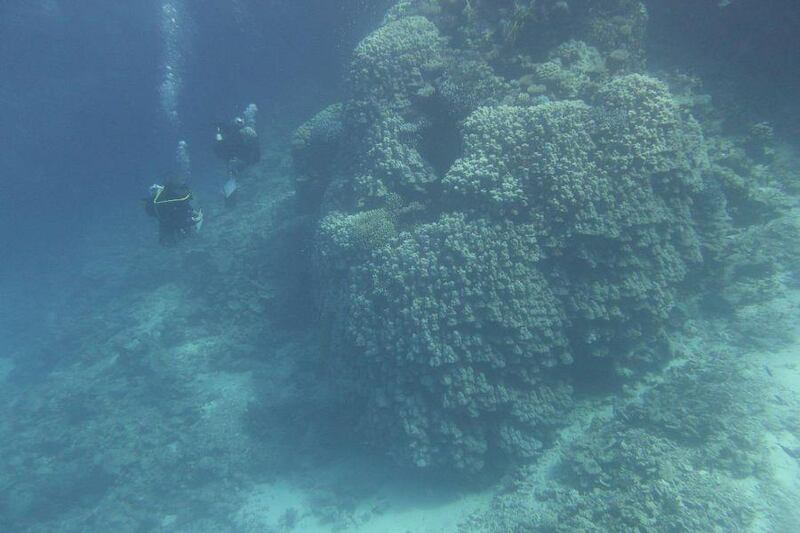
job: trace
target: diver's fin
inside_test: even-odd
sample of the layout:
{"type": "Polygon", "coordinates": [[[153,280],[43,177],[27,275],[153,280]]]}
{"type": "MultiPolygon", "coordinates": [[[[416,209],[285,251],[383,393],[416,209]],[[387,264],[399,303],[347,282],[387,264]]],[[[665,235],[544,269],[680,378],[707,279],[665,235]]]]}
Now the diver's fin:
{"type": "Polygon", "coordinates": [[[233,194],[238,190],[238,184],[235,178],[231,177],[226,182],[223,187],[223,192],[226,199],[230,199],[233,194]]]}
{"type": "Polygon", "coordinates": [[[195,211],[192,217],[194,223],[195,231],[198,232],[201,230],[203,224],[204,218],[203,213],[201,208],[195,211]]]}

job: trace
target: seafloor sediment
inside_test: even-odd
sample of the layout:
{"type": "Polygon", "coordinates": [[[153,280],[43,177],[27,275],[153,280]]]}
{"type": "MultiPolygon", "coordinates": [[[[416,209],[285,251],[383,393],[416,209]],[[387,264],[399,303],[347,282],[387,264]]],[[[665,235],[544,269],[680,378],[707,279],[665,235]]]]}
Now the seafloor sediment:
{"type": "Polygon", "coordinates": [[[495,1],[401,1],[353,53],[346,99],[323,110],[286,139],[270,137],[263,163],[242,178],[242,201],[228,211],[209,198],[203,235],[176,248],[97,242],[98,257],[75,275],[81,289],[69,300],[73,318],[54,322],[51,340],[17,348],[1,365],[0,526],[8,530],[333,531],[791,531],[800,528],[795,502],[800,498],[800,350],[797,339],[800,155],[765,123],[731,130],[698,79],[679,72],[649,72],[644,54],[647,13],[637,0],[542,2],[534,9],[496,9],[495,1]],[[46,376],[31,362],[43,358],[53,363],[46,376]]]}

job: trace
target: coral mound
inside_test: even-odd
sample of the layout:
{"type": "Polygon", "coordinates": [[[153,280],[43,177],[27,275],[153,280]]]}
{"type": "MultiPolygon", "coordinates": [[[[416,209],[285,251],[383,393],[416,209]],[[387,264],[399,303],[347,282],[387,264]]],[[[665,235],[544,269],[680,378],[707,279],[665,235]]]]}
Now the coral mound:
{"type": "Polygon", "coordinates": [[[359,352],[352,369],[367,376],[363,393],[368,399],[368,429],[388,446],[418,466],[448,464],[466,470],[480,470],[488,452],[494,445],[515,453],[530,453],[542,445],[535,436],[558,422],[558,415],[569,403],[569,389],[555,380],[542,378],[548,369],[567,361],[564,312],[537,266],[540,256],[534,226],[466,220],[463,215],[444,215],[433,224],[422,224],[375,251],[367,262],[353,267],[350,282],[346,332],[350,342],[359,352]]]}
{"type": "Polygon", "coordinates": [[[298,186],[298,194],[317,204],[315,275],[327,351],[344,400],[363,407],[357,432],[405,464],[477,473],[489,462],[526,460],[537,455],[571,407],[574,388],[647,369],[669,355],[657,344],[690,274],[713,274],[702,256],[724,225],[726,204],[708,191],[720,191],[700,125],[662,81],[634,71],[641,65],[640,30],[646,17],[639,1],[609,1],[594,9],[577,1],[573,14],[547,1],[542,11],[516,12],[499,21],[484,1],[399,3],[389,12],[383,26],[364,39],[354,53],[349,78],[350,96],[298,129],[295,156],[299,176],[320,186],[313,198],[298,186]],[[480,28],[498,28],[504,38],[491,42],[481,40],[480,28]],[[537,41],[526,31],[543,27],[550,19],[554,30],[537,41]],[[692,206],[714,204],[713,217],[697,218],[692,206]]]}

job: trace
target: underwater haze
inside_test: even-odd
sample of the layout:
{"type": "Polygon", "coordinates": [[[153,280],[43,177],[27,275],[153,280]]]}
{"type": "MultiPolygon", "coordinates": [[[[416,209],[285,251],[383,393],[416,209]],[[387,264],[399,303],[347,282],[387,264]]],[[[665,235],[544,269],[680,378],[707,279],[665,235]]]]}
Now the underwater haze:
{"type": "Polygon", "coordinates": [[[391,532],[407,533],[800,531],[800,42],[800,4],[787,0],[82,0],[6,0],[0,11],[0,532],[391,532]]]}

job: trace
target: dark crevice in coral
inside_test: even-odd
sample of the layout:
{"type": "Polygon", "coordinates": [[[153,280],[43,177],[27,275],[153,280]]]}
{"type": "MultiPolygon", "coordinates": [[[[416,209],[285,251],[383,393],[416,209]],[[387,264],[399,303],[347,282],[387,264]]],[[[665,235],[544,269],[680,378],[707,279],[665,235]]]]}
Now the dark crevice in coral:
{"type": "Polygon", "coordinates": [[[549,6],[541,2],[533,2],[523,8],[518,8],[512,11],[503,27],[503,52],[501,56],[513,56],[521,51],[535,61],[544,61],[549,51],[568,39],[574,30],[571,26],[569,11],[559,7],[559,2],[549,6]]]}
{"type": "Polygon", "coordinates": [[[420,131],[421,139],[419,147],[420,154],[433,168],[440,179],[445,175],[453,163],[461,154],[463,145],[460,130],[456,121],[446,112],[446,108],[438,98],[433,98],[426,108],[429,123],[420,131]]]}
{"type": "Polygon", "coordinates": [[[585,347],[573,354],[574,360],[572,364],[559,370],[564,378],[568,379],[574,388],[576,399],[592,396],[600,396],[620,391],[624,383],[623,379],[615,373],[613,365],[609,364],[609,355],[595,355],[589,347],[585,347]]]}

